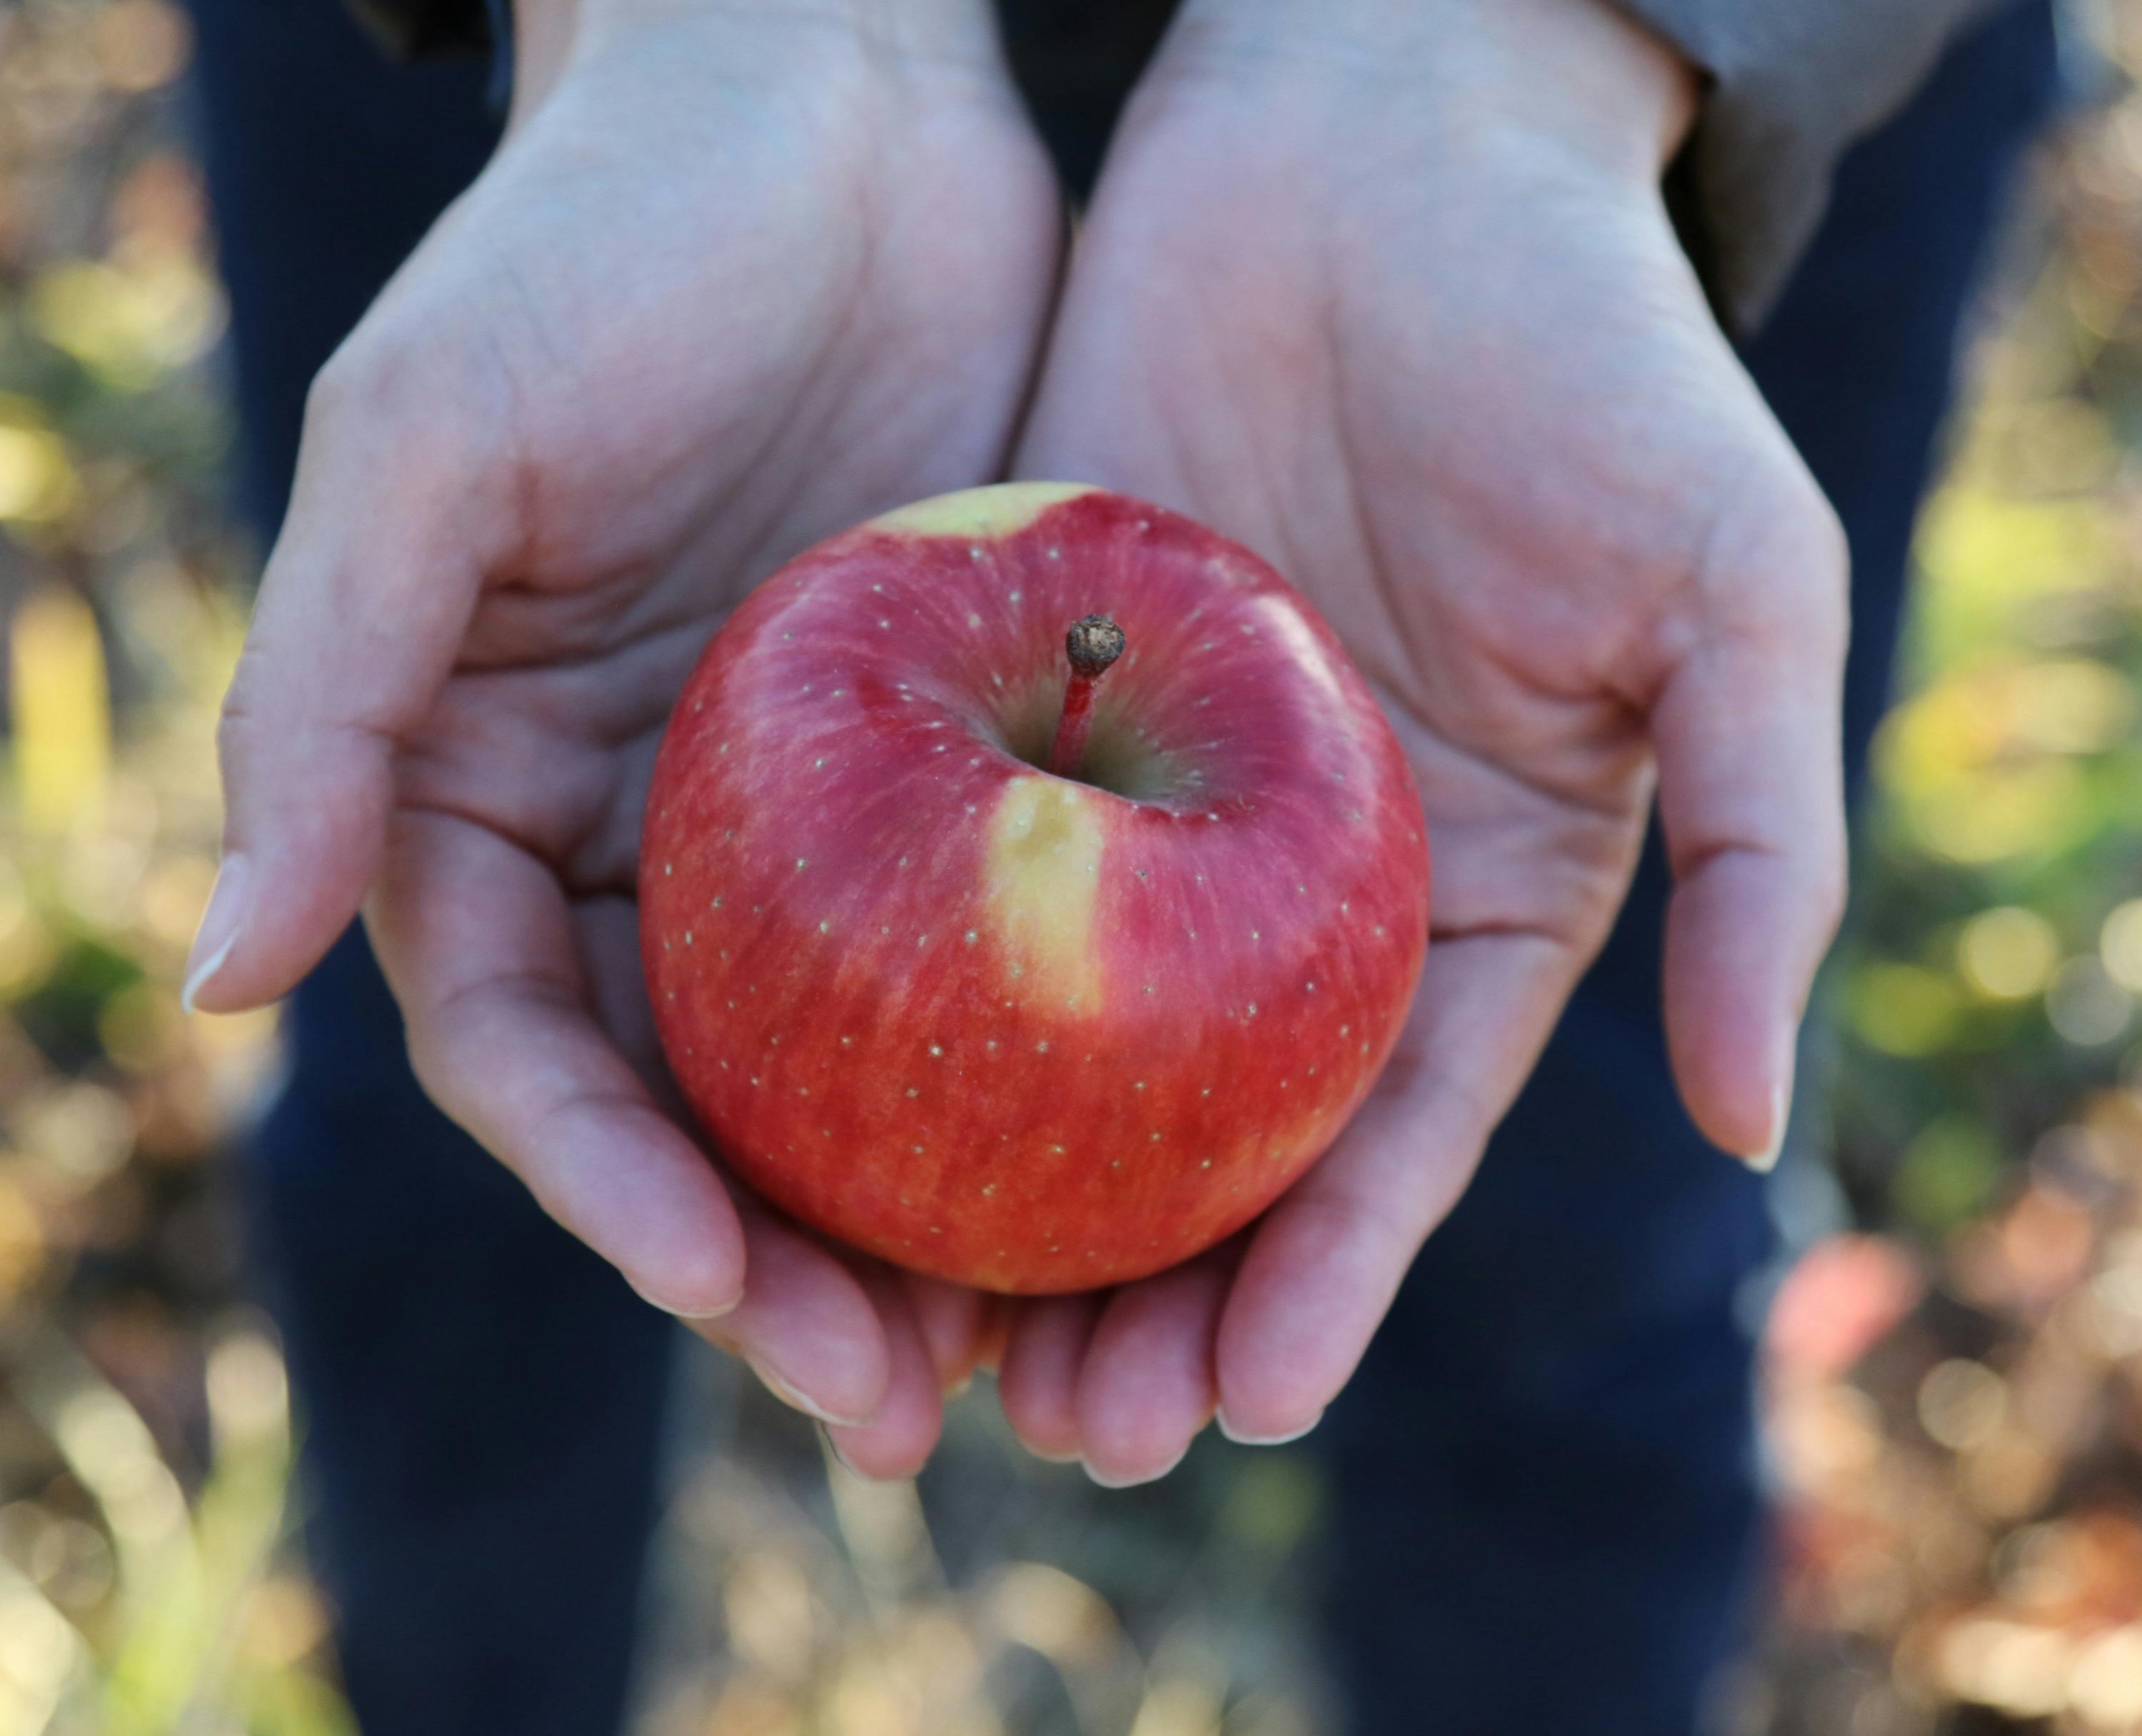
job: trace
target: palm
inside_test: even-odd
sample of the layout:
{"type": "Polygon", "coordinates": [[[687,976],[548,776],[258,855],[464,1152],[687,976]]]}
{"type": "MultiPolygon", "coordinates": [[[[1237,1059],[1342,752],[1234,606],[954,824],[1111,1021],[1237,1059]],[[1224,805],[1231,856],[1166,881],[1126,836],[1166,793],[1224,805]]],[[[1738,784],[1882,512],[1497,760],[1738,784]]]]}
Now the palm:
{"type": "MultiPolygon", "coordinates": [[[[733,1283],[738,1229],[698,1151],[671,1119],[645,1013],[631,902],[644,793],[659,732],[690,664],[728,608],[787,554],[890,505],[990,478],[1000,467],[1052,286],[1058,221],[1053,185],[987,47],[940,58],[887,55],[842,27],[723,18],[712,42],[686,17],[588,60],[559,84],[416,255],[321,378],[296,496],[225,723],[235,818],[267,762],[302,760],[329,798],[307,860],[278,877],[285,948],[234,959],[215,992],[235,1004],[336,925],[381,863],[367,909],[377,946],[409,1022],[412,1057],[433,1096],[521,1174],[559,1218],[680,1312],[707,1312],[733,1283]],[[291,714],[360,686],[344,662],[373,631],[397,642],[343,718],[291,714]],[[715,77],[654,76],[681,62],[715,77]],[[348,756],[323,768],[324,737],[348,756]]],[[[716,1330],[793,1392],[815,1366],[817,1408],[845,1418],[868,1414],[912,1343],[886,1345],[849,1275],[743,1201],[752,1267],[743,1307],[716,1330]]],[[[934,1381],[908,1409],[895,1461],[911,1459],[935,1402],[934,1381]]]]}
{"type": "Polygon", "coordinates": [[[1705,1128],[1736,1150],[1760,1150],[1773,1119],[1774,1001],[1802,960],[1733,941],[1736,925],[1761,930],[1769,836],[1720,793],[1744,759],[1732,708],[1706,703],[1749,655],[1767,656],[1745,718],[1752,729],[1784,727],[1752,700],[1785,683],[1812,736],[1809,812],[1828,816],[1823,705],[1832,704],[1840,617],[1814,558],[1793,594],[1747,590],[1774,491],[1789,496],[1804,480],[1711,323],[1656,200],[1545,151],[1466,161],[1427,104],[1351,91],[1327,102],[1313,77],[1270,89],[1236,65],[1224,76],[1165,72],[1135,111],[1088,231],[1019,463],[1034,472],[1091,476],[1205,517],[1266,554],[1318,603],[1378,688],[1419,779],[1436,861],[1432,945],[1416,1013],[1394,1064],[1345,1140],[1252,1235],[1238,1273],[1223,1258],[1116,1298],[1091,1329],[1092,1302],[1049,1304],[1013,1347],[1006,1398],[1037,1445],[1138,1463],[1215,1403],[1256,1434],[1298,1428],[1351,1364],[1419,1240],[1449,1207],[1626,893],[1661,756],[1683,895],[1674,920],[1685,967],[1669,984],[1683,1086],[1705,1128]],[[1193,1371],[1170,1400],[1143,1371],[1158,1360],[1193,1371]],[[1156,1341],[1217,1331],[1204,1360],[1156,1341]],[[1069,1344],[1094,1330],[1074,1387],[1069,1344]]]}

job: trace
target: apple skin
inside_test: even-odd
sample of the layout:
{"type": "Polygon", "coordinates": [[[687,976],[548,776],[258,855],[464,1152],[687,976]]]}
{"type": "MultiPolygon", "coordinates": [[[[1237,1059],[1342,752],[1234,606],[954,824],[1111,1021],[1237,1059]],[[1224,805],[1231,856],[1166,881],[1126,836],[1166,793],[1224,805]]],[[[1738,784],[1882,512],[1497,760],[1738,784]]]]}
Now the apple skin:
{"type": "Polygon", "coordinates": [[[641,943],[654,1013],[674,1078],[724,1160],[769,1200],[833,1237],[900,1265],[1000,1293],[1052,1293],[1119,1283],[1170,1266],[1217,1243],[1256,1216],[1324,1151],[1370,1090],[1404,1022],[1428,944],[1429,859],[1420,801],[1399,745],[1360,673],[1308,604],[1254,554],[1177,514],[1113,493],[1063,484],[1019,484],[967,491],[886,515],[805,552],[758,588],[711,641],[682,693],[654,769],[640,862],[641,943]],[[1114,615],[1129,648],[1099,683],[1083,782],[1040,772],[1066,685],[1065,629],[1096,611],[1114,615]]]}

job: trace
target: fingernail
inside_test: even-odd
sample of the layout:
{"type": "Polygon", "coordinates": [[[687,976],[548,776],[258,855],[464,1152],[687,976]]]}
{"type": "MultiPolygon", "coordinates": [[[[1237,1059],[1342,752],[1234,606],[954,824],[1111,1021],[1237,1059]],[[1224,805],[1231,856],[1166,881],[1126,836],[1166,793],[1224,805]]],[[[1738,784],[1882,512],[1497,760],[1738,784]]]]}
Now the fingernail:
{"type": "Polygon", "coordinates": [[[244,856],[234,852],[224,857],[189,956],[181,998],[182,1010],[190,1015],[197,994],[224,965],[241,930],[249,870],[244,856]]]}
{"type": "Polygon", "coordinates": [[[1053,1465],[1066,1465],[1081,1462],[1081,1454],[1076,1450],[1060,1452],[1046,1451],[1029,1445],[1026,1449],[1031,1457],[1053,1465]]]}
{"type": "Polygon", "coordinates": [[[837,1415],[798,1390],[760,1361],[747,1357],[745,1361],[764,1385],[777,1398],[792,1408],[822,1423],[849,1427],[863,1427],[871,1419],[868,1417],[845,1417],[837,1415]]]}
{"type": "Polygon", "coordinates": [[[1271,1434],[1258,1434],[1241,1430],[1231,1423],[1224,1409],[1217,1413],[1217,1422],[1221,1433],[1225,1438],[1237,1444],[1257,1447],[1269,1447],[1282,1445],[1300,1439],[1315,1428],[1323,1418],[1324,1410],[1320,1408],[1300,1427],[1290,1432],[1271,1434]]]}
{"type": "Polygon", "coordinates": [[[817,1425],[817,1431],[825,1450],[846,1472],[864,1482],[876,1483],[889,1480],[875,1477],[856,1467],[846,1455],[827,1427],[822,1422],[817,1425]]]}
{"type": "Polygon", "coordinates": [[[1759,1152],[1744,1155],[1743,1160],[1750,1169],[1758,1173],[1767,1173],[1774,1169],[1779,1158],[1789,1121],[1790,1101],[1790,1083],[1789,1078],[1779,1082],[1774,1088],[1772,1113],[1772,1132],[1768,1143],[1759,1152]]]}
{"type": "Polygon", "coordinates": [[[684,1320],[700,1321],[718,1319],[733,1311],[743,1300],[741,1291],[720,1304],[709,1308],[682,1305],[665,1300],[628,1275],[626,1281],[632,1290],[644,1301],[659,1310],[684,1320]]]}
{"type": "Polygon", "coordinates": [[[1098,1469],[1089,1462],[1084,1463],[1084,1469],[1090,1480],[1103,1489],[1118,1491],[1159,1481],[1181,1463],[1187,1451],[1187,1445],[1173,1457],[1157,1470],[1118,1478],[1098,1469]]]}

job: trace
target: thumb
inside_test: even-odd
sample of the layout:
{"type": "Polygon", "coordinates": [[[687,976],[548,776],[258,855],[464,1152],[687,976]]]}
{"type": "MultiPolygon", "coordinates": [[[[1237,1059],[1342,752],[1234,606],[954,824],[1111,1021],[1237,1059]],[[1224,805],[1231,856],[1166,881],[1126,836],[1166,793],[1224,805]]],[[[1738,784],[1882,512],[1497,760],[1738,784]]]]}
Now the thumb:
{"type": "Polygon", "coordinates": [[[1660,773],[1659,806],[1676,883],[1668,912],[1665,969],[1666,1025],[1676,1078],[1692,1117],[1709,1139],[1763,1169],[1775,1161],[1789,1112],[1799,1026],[1813,978],[1834,933],[1843,900],[1846,855],[1840,737],[1841,685],[1847,626],[1846,555],[1841,529],[1814,482],[1798,471],[1762,510],[1740,506],[1716,538],[1701,581],[1703,610],[1688,651],[1667,681],[1651,718],[1660,773]]]}
{"type": "Polygon", "coordinates": [[[187,1008],[226,1013],[261,1004],[293,989],[352,920],[382,859],[397,749],[428,712],[457,657],[484,572],[478,530],[487,491],[458,431],[441,414],[436,359],[422,367],[406,352],[354,336],[321,372],[309,397],[291,510],[268,564],[242,657],[224,706],[218,745],[225,804],[222,864],[190,957],[182,999],[187,1008]]]}

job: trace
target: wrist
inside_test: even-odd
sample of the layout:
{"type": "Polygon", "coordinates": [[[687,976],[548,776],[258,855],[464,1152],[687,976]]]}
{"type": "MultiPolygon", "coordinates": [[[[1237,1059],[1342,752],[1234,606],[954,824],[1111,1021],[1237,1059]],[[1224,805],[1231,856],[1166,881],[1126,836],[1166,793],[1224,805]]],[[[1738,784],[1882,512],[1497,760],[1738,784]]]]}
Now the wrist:
{"type": "Polygon", "coordinates": [[[511,0],[515,20],[515,119],[519,120],[537,106],[575,59],[656,30],[679,32],[678,41],[704,44],[723,62],[712,70],[726,77],[761,64],[806,65],[828,42],[843,42],[894,61],[994,58],[994,27],[985,0],[746,0],[742,5],[718,0],[511,0]]]}
{"type": "Polygon", "coordinates": [[[1414,106],[1435,109],[1448,137],[1470,141],[1516,133],[1575,152],[1594,165],[1657,180],[1694,121],[1702,82],[1697,69],[1661,37],[1607,0],[1187,0],[1168,53],[1220,70],[1258,68],[1286,77],[1378,86],[1414,106]]]}

